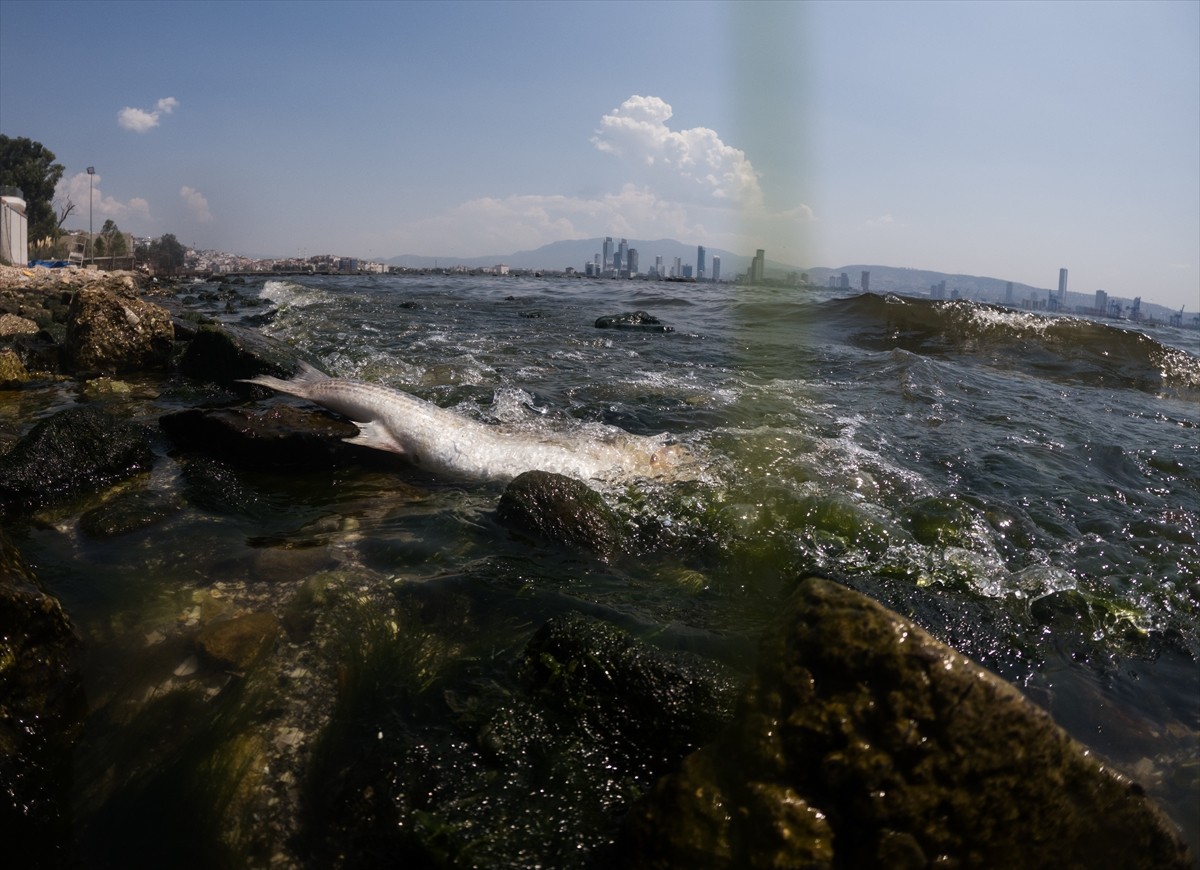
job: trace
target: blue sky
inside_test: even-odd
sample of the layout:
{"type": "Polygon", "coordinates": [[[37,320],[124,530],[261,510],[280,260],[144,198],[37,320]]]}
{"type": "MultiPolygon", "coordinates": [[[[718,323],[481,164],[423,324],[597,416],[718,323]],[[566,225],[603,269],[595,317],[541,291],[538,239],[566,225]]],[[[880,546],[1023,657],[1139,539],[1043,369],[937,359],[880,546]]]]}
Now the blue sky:
{"type": "Polygon", "coordinates": [[[94,165],[93,223],[109,218],[140,236],[171,232],[187,244],[255,255],[344,254],[381,259],[407,253],[446,256],[501,255],[568,237],[672,238],[805,266],[877,264],[984,275],[1051,288],[1062,265],[1070,269],[1070,287],[1200,309],[1200,2],[678,3],[76,3],[0,0],[0,132],[45,143],[66,167],[63,190],[79,207],[67,226],[87,228],[87,166],[94,165]]]}

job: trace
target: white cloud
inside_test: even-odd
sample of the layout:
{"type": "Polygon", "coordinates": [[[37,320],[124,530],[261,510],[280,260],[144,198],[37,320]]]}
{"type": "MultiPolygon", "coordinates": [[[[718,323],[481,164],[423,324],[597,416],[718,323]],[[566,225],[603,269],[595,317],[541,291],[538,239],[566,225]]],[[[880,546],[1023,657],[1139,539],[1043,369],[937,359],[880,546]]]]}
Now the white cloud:
{"type": "Polygon", "coordinates": [[[213,217],[209,208],[207,200],[199,191],[185,185],[180,189],[180,195],[196,220],[202,223],[208,223],[212,221],[213,217]]]}
{"type": "Polygon", "coordinates": [[[902,226],[896,222],[892,214],[888,213],[880,217],[866,220],[865,226],[869,228],[882,228],[894,226],[902,226]]]}
{"type": "Polygon", "coordinates": [[[76,205],[72,217],[87,219],[90,205],[93,221],[97,228],[102,221],[96,221],[95,218],[106,219],[110,218],[119,223],[123,219],[148,219],[150,215],[150,205],[144,198],[134,197],[126,202],[122,202],[110,196],[105,196],[101,190],[102,175],[97,173],[89,177],[85,171],[59,181],[54,196],[57,201],[64,201],[68,198],[76,205]]]}
{"type": "Polygon", "coordinates": [[[591,139],[597,149],[624,159],[642,175],[652,187],[668,197],[685,201],[716,202],[748,210],[762,209],[763,200],[758,174],[744,152],[723,142],[715,131],[704,126],[672,131],[667,124],[673,113],[672,107],[659,97],[634,95],[601,118],[601,127],[591,139]]]}
{"type": "Polygon", "coordinates": [[[165,114],[171,114],[178,105],[178,101],[173,97],[166,97],[157,101],[154,109],[149,111],[131,107],[124,107],[118,114],[118,124],[123,128],[139,133],[145,133],[159,125],[161,116],[165,114]]]}

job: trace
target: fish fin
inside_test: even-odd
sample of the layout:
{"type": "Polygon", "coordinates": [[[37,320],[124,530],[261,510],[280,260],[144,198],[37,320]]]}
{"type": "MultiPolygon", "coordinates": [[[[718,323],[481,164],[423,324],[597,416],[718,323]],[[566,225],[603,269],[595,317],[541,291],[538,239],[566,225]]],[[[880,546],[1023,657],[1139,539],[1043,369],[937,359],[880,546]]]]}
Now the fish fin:
{"type": "Polygon", "coordinates": [[[252,378],[239,379],[240,382],[249,383],[267,387],[274,390],[303,398],[308,398],[310,393],[309,387],[324,380],[328,380],[329,376],[310,364],[302,360],[298,360],[299,370],[292,379],[285,380],[269,375],[259,375],[252,378]]]}
{"type": "Polygon", "coordinates": [[[351,438],[344,439],[349,443],[380,450],[387,451],[403,455],[407,454],[406,449],[396,439],[386,425],[378,421],[360,422],[354,421],[360,430],[358,434],[351,438]]]}

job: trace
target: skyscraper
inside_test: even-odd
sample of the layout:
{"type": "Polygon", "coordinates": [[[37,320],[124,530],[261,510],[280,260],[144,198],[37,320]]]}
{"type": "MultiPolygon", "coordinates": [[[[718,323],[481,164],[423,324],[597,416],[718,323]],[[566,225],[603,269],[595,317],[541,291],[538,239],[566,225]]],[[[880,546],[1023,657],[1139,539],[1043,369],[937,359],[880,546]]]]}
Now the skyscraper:
{"type": "Polygon", "coordinates": [[[628,244],[627,240],[623,238],[619,243],[617,257],[617,261],[613,266],[619,277],[628,277],[628,244]]]}
{"type": "Polygon", "coordinates": [[[711,278],[712,282],[716,283],[720,281],[721,261],[720,256],[714,256],[712,259],[712,276],[711,278]]]}
{"type": "Polygon", "coordinates": [[[764,249],[757,249],[756,254],[752,262],[750,274],[750,283],[759,283],[763,280],[765,269],[765,253],[764,249]]]}
{"type": "Polygon", "coordinates": [[[696,277],[698,281],[703,282],[705,279],[705,254],[706,254],[704,246],[698,246],[697,251],[697,260],[696,277]]]}
{"type": "Polygon", "coordinates": [[[1060,268],[1059,272],[1058,293],[1058,301],[1060,306],[1064,304],[1066,300],[1065,296],[1067,289],[1068,272],[1067,268],[1060,268]]]}
{"type": "Polygon", "coordinates": [[[865,270],[861,272],[861,291],[864,293],[870,293],[870,272],[865,270]]]}
{"type": "Polygon", "coordinates": [[[606,271],[611,268],[613,256],[613,242],[611,237],[605,237],[603,248],[603,270],[606,271]]]}
{"type": "Polygon", "coordinates": [[[629,248],[627,252],[627,259],[626,266],[629,277],[633,277],[637,275],[639,270],[637,249],[629,248]]]}

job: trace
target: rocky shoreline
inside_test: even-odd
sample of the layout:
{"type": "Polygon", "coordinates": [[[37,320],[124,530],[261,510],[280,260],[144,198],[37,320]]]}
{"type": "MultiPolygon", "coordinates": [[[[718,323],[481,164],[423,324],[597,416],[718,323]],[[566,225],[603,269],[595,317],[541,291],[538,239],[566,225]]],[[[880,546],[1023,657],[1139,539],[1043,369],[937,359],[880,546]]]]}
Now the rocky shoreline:
{"type": "MultiPolygon", "coordinates": [[[[1176,829],[1137,785],[1104,765],[1009,685],[865,596],[825,579],[798,579],[786,611],[762,643],[759,667],[748,682],[708,661],[661,651],[592,616],[561,617],[535,628],[518,658],[523,694],[450,701],[477,773],[440,773],[439,789],[531,788],[552,756],[585,793],[591,752],[649,781],[641,794],[597,798],[595,817],[616,819],[612,830],[590,833],[595,865],[610,859],[641,867],[1045,866],[1188,867],[1193,860],[1176,829]],[[564,746],[584,747],[563,762],[564,746]]],[[[32,867],[79,864],[82,838],[117,855],[124,846],[105,843],[102,827],[136,794],[142,801],[187,753],[159,747],[129,756],[127,768],[93,778],[81,804],[70,755],[90,717],[117,717],[112,699],[86,698],[78,665],[90,647],[21,551],[19,529],[46,510],[100,538],[153,527],[179,509],[169,496],[137,483],[165,464],[180,463],[191,505],[250,511],[231,466],[298,470],[387,461],[343,442],[357,430],[345,421],[290,400],[255,404],[266,392],[238,381],[261,374],[289,377],[299,369],[299,353],[248,329],[217,322],[197,309],[254,310],[234,284],[161,285],[134,274],[0,267],[0,403],[56,384],[63,398],[0,430],[0,778],[4,829],[20,832],[12,852],[32,867]],[[129,398],[168,394],[172,410],[129,418],[129,398]]],[[[405,635],[403,668],[431,657],[451,663],[456,653],[419,627],[423,611],[455,606],[453,595],[381,589],[375,577],[325,563],[316,551],[266,551],[259,569],[276,577],[269,597],[249,583],[214,581],[196,593],[193,615],[146,645],[178,652],[171,671],[119,713],[134,734],[151,706],[167,704],[239,720],[204,745],[203,768],[220,771],[210,789],[214,855],[277,867],[353,863],[380,850],[425,864],[470,863],[471,835],[416,805],[405,777],[426,783],[446,760],[418,752],[416,743],[384,760],[392,776],[331,762],[358,705],[384,703],[355,688],[380,663],[361,650],[392,650],[405,635]],[[339,653],[336,638],[349,620],[363,645],[358,653],[339,653]]],[[[604,561],[648,545],[589,488],[567,478],[538,472],[513,480],[496,507],[497,523],[514,534],[604,561]]]]}

